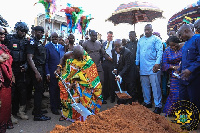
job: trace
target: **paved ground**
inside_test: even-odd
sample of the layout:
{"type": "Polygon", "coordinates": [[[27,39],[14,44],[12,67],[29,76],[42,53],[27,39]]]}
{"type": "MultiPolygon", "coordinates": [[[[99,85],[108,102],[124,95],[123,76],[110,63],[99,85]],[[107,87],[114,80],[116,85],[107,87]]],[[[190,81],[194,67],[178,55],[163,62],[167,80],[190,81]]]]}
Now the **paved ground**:
{"type": "MultiPolygon", "coordinates": [[[[47,98],[43,100],[43,102],[47,104],[48,107],[45,109],[49,112],[48,113],[44,115],[46,115],[51,117],[51,120],[47,121],[33,121],[33,115],[31,115],[32,111],[32,109],[27,111],[28,117],[29,115],[29,120],[23,120],[17,119],[19,120],[18,124],[14,124],[14,129],[7,130],[7,133],[49,133],[55,126],[57,124],[65,126],[67,126],[71,124],[71,122],[67,121],[59,121],[60,115],[56,115],[52,114],[49,107],[50,107],[49,103],[49,99],[47,98]]],[[[107,104],[103,104],[101,110],[102,111],[106,110],[113,107],[116,103],[117,102],[111,104],[109,100],[106,101],[108,102],[107,104]]],[[[191,133],[200,133],[200,125],[198,129],[199,130],[190,132],[191,133]]],[[[155,109],[153,108],[149,109],[153,111],[155,109]]],[[[48,93],[45,93],[46,96],[48,96],[48,93]]],[[[164,115],[163,113],[160,115],[164,115]]]]}
{"type": "MultiPolygon", "coordinates": [[[[45,109],[49,112],[48,113],[44,115],[46,115],[51,117],[51,120],[47,121],[33,121],[32,109],[27,111],[28,117],[29,115],[29,120],[23,120],[17,119],[19,120],[18,124],[14,124],[14,129],[7,130],[7,133],[46,133],[52,130],[55,126],[57,124],[65,126],[67,126],[71,124],[71,122],[67,121],[59,121],[60,115],[56,115],[52,114],[49,107],[50,107],[49,103],[49,99],[44,99],[43,101],[45,104],[46,102],[48,107],[45,109]]],[[[109,99],[108,101],[107,99],[108,104],[103,104],[101,110],[102,111],[113,107],[116,103],[110,103],[109,99]]],[[[44,94],[47,95],[48,97],[48,94],[44,94]]]]}

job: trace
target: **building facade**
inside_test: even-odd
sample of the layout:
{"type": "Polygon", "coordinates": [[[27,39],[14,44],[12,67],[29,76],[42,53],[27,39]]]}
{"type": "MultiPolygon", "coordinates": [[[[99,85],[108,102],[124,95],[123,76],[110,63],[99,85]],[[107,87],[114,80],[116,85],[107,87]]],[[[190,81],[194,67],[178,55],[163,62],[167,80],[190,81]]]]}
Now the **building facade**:
{"type": "Polygon", "coordinates": [[[50,36],[50,33],[54,32],[58,33],[59,37],[60,36],[66,37],[67,35],[67,29],[66,18],[56,14],[55,13],[54,17],[51,18],[51,21],[50,21],[45,18],[45,14],[39,14],[35,20],[34,26],[40,26],[44,27],[45,33],[48,32],[50,36]]]}

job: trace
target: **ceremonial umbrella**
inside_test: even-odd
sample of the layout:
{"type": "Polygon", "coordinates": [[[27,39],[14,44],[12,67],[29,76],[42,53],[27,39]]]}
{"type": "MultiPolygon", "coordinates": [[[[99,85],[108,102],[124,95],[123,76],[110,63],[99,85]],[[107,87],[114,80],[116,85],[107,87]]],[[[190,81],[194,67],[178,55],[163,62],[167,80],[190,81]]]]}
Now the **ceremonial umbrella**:
{"type": "Polygon", "coordinates": [[[168,29],[173,28],[175,30],[177,30],[178,25],[182,23],[182,22],[189,23],[194,23],[195,20],[199,17],[200,17],[200,0],[197,1],[197,2],[187,6],[183,9],[182,10],[175,14],[169,19],[167,29],[170,30],[168,29]]]}
{"type": "Polygon", "coordinates": [[[116,25],[120,23],[128,23],[132,25],[134,25],[134,30],[135,28],[135,24],[139,22],[151,22],[156,18],[165,18],[162,15],[163,11],[154,5],[150,3],[146,2],[142,2],[136,1],[135,2],[131,2],[127,4],[122,4],[116,9],[114,13],[112,13],[111,17],[110,17],[105,21],[110,21],[116,25]]]}
{"type": "Polygon", "coordinates": [[[0,15],[0,26],[7,27],[9,26],[6,20],[0,15]]]}

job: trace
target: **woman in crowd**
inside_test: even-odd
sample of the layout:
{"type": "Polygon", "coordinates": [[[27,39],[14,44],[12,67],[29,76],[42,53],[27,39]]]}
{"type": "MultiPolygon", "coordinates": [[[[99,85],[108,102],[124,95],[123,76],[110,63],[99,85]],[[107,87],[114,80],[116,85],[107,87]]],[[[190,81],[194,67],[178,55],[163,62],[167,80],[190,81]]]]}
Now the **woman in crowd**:
{"type": "Polygon", "coordinates": [[[5,35],[5,31],[1,26],[0,28],[0,99],[1,103],[0,112],[0,131],[1,133],[5,133],[6,131],[6,129],[12,129],[13,127],[13,125],[11,119],[11,90],[12,78],[14,82],[14,79],[12,73],[12,67],[11,69],[12,61],[12,57],[9,52],[9,51],[5,45],[1,44],[2,41],[4,41],[5,35]]]}
{"type": "Polygon", "coordinates": [[[179,79],[175,76],[173,74],[179,67],[180,61],[181,63],[182,53],[182,46],[179,44],[180,42],[179,38],[176,36],[170,36],[167,41],[167,44],[170,46],[164,51],[163,58],[163,62],[162,67],[163,71],[167,71],[170,75],[170,92],[168,97],[164,108],[163,111],[166,115],[173,115],[171,114],[172,110],[172,107],[173,103],[177,102],[179,99],[179,79]]]}

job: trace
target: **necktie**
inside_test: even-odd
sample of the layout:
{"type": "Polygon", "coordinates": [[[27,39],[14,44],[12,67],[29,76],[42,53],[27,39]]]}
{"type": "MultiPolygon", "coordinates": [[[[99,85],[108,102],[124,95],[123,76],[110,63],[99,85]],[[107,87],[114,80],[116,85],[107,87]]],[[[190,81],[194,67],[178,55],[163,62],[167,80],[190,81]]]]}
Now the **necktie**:
{"type": "Polygon", "coordinates": [[[107,45],[106,50],[109,48],[110,40],[107,45]]]}
{"type": "Polygon", "coordinates": [[[55,47],[58,52],[59,52],[58,45],[59,44],[55,44],[55,47]]]}

